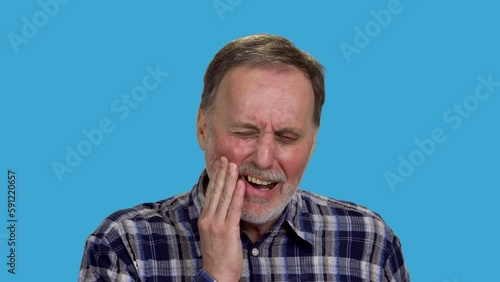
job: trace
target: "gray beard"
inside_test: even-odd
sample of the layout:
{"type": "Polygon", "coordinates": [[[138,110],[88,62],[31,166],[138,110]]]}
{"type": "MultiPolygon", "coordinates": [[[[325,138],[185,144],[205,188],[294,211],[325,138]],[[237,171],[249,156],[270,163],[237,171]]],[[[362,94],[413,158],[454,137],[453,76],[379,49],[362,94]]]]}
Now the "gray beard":
{"type": "Polygon", "coordinates": [[[281,195],[283,197],[280,202],[276,207],[265,207],[266,200],[258,198],[245,199],[241,216],[241,220],[253,224],[265,224],[279,218],[285,210],[288,205],[297,192],[298,188],[298,183],[293,183],[289,184],[292,187],[285,187],[288,189],[284,189],[285,193],[281,195]],[[265,210],[260,214],[262,215],[257,215],[253,212],[245,207],[246,202],[247,203],[251,201],[256,202],[262,205],[261,209],[265,210]]]}

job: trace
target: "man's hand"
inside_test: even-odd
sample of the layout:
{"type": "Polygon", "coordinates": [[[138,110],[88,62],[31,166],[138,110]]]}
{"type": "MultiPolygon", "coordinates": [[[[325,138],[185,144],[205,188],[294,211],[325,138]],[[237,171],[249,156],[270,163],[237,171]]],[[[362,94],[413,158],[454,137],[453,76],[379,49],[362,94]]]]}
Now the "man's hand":
{"type": "Polygon", "coordinates": [[[200,232],[202,257],[203,261],[203,269],[206,271],[218,281],[239,281],[243,266],[242,243],[240,237],[240,220],[243,204],[243,200],[245,192],[242,180],[238,180],[238,169],[237,165],[228,161],[226,157],[221,157],[215,164],[216,171],[209,183],[205,195],[205,199],[201,215],[198,224],[200,232]]]}

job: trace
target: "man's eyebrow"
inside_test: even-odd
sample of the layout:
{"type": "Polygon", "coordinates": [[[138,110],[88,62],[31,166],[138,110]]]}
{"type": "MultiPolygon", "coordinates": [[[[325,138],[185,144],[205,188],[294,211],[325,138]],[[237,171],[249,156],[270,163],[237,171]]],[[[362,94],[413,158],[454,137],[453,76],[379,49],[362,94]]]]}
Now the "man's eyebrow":
{"type": "Polygon", "coordinates": [[[257,126],[254,124],[249,123],[245,122],[237,122],[230,125],[230,128],[243,128],[250,129],[259,130],[258,126],[257,126]]]}
{"type": "MultiPolygon", "coordinates": [[[[229,126],[232,130],[237,128],[242,129],[248,129],[252,130],[261,131],[261,129],[256,125],[251,123],[243,122],[237,122],[229,126]]],[[[300,129],[293,127],[285,127],[279,129],[275,131],[275,134],[290,134],[297,135],[297,137],[298,137],[302,136],[302,132],[300,129]]]]}
{"type": "MultiPolygon", "coordinates": [[[[233,127],[244,128],[254,129],[258,129],[260,128],[256,125],[251,123],[245,122],[238,122],[231,124],[230,127],[235,128],[233,127]]],[[[281,132],[285,133],[290,132],[294,133],[298,133],[301,131],[297,128],[293,127],[284,127],[277,130],[275,131],[279,133],[281,132]]]]}
{"type": "Polygon", "coordinates": [[[300,136],[302,131],[297,128],[293,127],[284,127],[286,128],[282,128],[276,131],[276,133],[281,134],[294,134],[300,136]]]}

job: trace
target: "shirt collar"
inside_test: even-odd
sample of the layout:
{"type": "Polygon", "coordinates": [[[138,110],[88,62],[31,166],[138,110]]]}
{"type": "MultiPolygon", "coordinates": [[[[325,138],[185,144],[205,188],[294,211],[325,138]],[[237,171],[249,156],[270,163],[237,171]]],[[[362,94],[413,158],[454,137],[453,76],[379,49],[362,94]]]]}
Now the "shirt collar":
{"type": "MultiPolygon", "coordinates": [[[[300,238],[309,243],[312,247],[315,246],[315,238],[311,213],[306,205],[303,204],[301,190],[295,193],[287,207],[277,223],[277,227],[283,225],[284,221],[290,226],[291,230],[300,238]]],[[[189,206],[189,214],[194,237],[193,239],[196,246],[196,250],[198,257],[201,257],[200,239],[198,225],[198,220],[200,216],[205,196],[204,193],[204,188],[208,183],[209,179],[206,170],[203,170],[199,179],[191,191],[191,203],[189,206]]]]}
{"type": "Polygon", "coordinates": [[[290,202],[285,210],[283,217],[295,234],[305,241],[309,243],[311,246],[315,246],[315,240],[314,229],[311,215],[311,211],[308,210],[308,207],[304,204],[301,191],[300,190],[295,193],[290,202]]]}

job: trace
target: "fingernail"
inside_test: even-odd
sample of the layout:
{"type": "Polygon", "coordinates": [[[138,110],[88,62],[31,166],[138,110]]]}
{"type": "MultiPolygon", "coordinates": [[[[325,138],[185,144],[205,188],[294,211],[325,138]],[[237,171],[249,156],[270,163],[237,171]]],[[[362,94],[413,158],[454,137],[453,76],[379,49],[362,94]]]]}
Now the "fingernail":
{"type": "Polygon", "coordinates": [[[221,168],[226,166],[227,158],[223,156],[220,158],[220,166],[221,168]]]}

